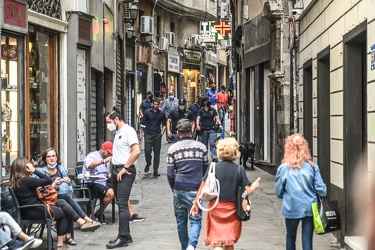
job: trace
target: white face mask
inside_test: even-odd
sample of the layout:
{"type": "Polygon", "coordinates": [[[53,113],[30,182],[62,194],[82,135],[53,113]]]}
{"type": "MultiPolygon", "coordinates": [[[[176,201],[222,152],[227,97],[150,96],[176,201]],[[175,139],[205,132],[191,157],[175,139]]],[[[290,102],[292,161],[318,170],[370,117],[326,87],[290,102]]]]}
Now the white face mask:
{"type": "Polygon", "coordinates": [[[107,123],[107,129],[110,131],[115,131],[116,129],[116,125],[113,123],[107,123]]]}
{"type": "Polygon", "coordinates": [[[173,100],[174,98],[174,96],[172,95],[168,97],[173,100]]]}
{"type": "Polygon", "coordinates": [[[47,167],[54,168],[57,166],[57,162],[53,164],[46,164],[49,166],[47,167]]]}

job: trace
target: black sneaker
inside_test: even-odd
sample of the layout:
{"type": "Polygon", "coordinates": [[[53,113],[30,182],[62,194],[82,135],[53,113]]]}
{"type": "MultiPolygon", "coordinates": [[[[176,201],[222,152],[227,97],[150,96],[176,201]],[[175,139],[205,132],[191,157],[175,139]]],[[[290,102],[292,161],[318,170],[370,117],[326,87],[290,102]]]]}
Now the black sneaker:
{"type": "Polygon", "coordinates": [[[146,218],[138,216],[138,214],[133,214],[133,216],[134,217],[130,218],[130,222],[140,222],[145,221],[146,218]]]}
{"type": "Polygon", "coordinates": [[[157,172],[159,171],[154,171],[153,176],[156,177],[160,176],[161,175],[157,172]]]}
{"type": "Polygon", "coordinates": [[[144,169],[144,172],[147,172],[145,173],[149,172],[150,165],[146,165],[144,169]]]}

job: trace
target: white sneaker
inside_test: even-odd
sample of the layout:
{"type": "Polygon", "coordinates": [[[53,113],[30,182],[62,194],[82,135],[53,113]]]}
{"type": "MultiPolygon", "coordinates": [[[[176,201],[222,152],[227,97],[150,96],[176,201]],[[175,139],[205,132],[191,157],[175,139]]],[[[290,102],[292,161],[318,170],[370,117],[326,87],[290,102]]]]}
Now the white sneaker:
{"type": "Polygon", "coordinates": [[[194,250],[196,249],[192,246],[190,245],[185,249],[188,250],[194,250]]]}
{"type": "Polygon", "coordinates": [[[34,238],[34,236],[30,236],[30,239],[34,239],[34,241],[31,247],[29,248],[36,248],[40,246],[42,244],[43,240],[38,238],[34,238]]]}

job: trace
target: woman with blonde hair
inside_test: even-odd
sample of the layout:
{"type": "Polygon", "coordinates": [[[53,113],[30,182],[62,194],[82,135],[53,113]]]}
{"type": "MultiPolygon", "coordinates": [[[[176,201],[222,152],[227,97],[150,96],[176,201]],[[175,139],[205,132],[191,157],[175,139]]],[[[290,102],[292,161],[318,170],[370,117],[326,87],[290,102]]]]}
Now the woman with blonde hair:
{"type": "MultiPolygon", "coordinates": [[[[244,183],[247,195],[251,195],[255,190],[259,188],[260,178],[251,184],[248,179],[244,168],[233,162],[240,156],[238,148],[239,146],[238,142],[233,138],[224,138],[226,139],[219,140],[216,147],[218,157],[221,161],[215,165],[215,177],[219,180],[220,186],[219,202],[216,207],[208,212],[205,227],[205,244],[213,246],[213,249],[221,249],[232,250],[234,249],[234,245],[240,237],[242,229],[242,222],[236,219],[236,205],[238,181],[238,176],[239,168],[244,183]]],[[[208,173],[206,172],[190,212],[194,217],[198,212],[198,204],[200,195],[206,179],[207,179],[208,173]]],[[[210,207],[216,202],[213,199],[208,206],[210,207]]]]}
{"type": "Polygon", "coordinates": [[[296,239],[297,229],[300,221],[302,221],[302,248],[305,250],[312,250],[312,242],[314,226],[313,221],[311,203],[317,202],[317,195],[323,197],[327,195],[327,190],[320,173],[319,166],[312,161],[308,143],[301,134],[297,133],[288,137],[285,144],[285,150],[282,162],[277,171],[275,179],[275,192],[278,198],[283,199],[281,214],[285,219],[287,233],[286,238],[286,250],[292,250],[296,249],[296,239]]]}

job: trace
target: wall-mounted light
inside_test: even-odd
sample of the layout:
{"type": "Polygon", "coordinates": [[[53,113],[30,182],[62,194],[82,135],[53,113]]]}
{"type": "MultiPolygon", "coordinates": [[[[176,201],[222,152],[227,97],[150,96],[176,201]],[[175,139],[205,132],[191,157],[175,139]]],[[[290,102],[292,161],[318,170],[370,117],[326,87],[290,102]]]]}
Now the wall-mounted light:
{"type": "Polygon", "coordinates": [[[128,39],[132,39],[133,37],[134,32],[134,28],[130,23],[125,27],[127,27],[126,32],[126,36],[128,39]]]}
{"type": "Polygon", "coordinates": [[[136,20],[139,12],[139,10],[136,4],[132,4],[129,11],[130,11],[130,17],[133,22],[136,20]]]}

